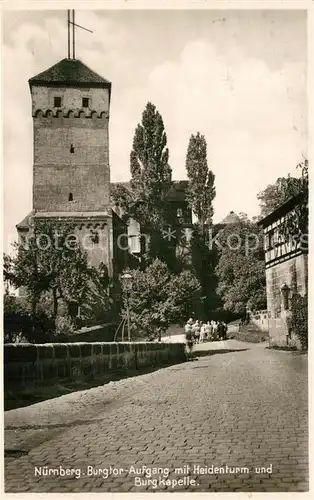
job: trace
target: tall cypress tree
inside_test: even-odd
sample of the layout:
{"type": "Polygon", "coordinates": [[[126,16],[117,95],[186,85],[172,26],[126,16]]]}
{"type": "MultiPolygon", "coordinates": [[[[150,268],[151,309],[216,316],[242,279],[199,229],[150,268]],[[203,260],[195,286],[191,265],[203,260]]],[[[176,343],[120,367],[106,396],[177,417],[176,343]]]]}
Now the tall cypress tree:
{"type": "Polygon", "coordinates": [[[190,206],[197,219],[194,229],[191,243],[192,263],[195,273],[201,284],[205,310],[204,314],[217,308],[217,298],[216,289],[217,283],[215,275],[216,256],[215,251],[209,249],[207,245],[208,228],[212,225],[212,219],[214,211],[212,204],[216,194],[214,183],[215,177],[212,171],[208,169],[207,154],[207,146],[205,137],[198,132],[196,135],[191,135],[187,151],[186,162],[186,167],[189,184],[187,192],[187,198],[190,206]]]}
{"type": "Polygon", "coordinates": [[[142,225],[157,228],[162,228],[168,218],[166,199],[167,194],[171,185],[172,170],[169,165],[169,151],[167,145],[167,138],[162,117],[153,104],[148,102],[143,113],[141,123],[136,127],[133,143],[133,147],[130,155],[131,185],[134,204],[134,214],[138,220],[142,225]]]}
{"type": "Polygon", "coordinates": [[[207,146],[205,137],[198,132],[196,135],[191,135],[189,142],[186,159],[186,168],[189,181],[189,186],[187,196],[190,206],[194,214],[196,215],[201,232],[204,233],[205,224],[212,224],[213,208],[212,203],[215,197],[216,193],[214,185],[215,177],[212,171],[208,169],[207,156],[207,146]]]}

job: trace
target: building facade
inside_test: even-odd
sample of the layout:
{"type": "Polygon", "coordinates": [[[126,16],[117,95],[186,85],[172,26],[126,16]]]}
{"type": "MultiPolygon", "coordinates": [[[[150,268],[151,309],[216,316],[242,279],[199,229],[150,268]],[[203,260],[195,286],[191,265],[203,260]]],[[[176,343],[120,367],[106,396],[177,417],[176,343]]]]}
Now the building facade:
{"type": "Polygon", "coordinates": [[[294,346],[300,348],[300,342],[296,334],[289,327],[291,315],[291,298],[294,293],[306,296],[308,288],[308,258],[307,235],[302,235],[296,238],[291,233],[290,238],[282,236],[282,229],[286,221],[305,201],[301,194],[289,200],[283,205],[260,221],[259,225],[263,227],[266,274],[266,285],[267,299],[268,321],[270,345],[279,346],[294,346]]]}
{"type": "Polygon", "coordinates": [[[33,210],[17,227],[20,236],[26,236],[37,221],[51,221],[57,224],[70,223],[75,226],[75,232],[88,256],[89,263],[94,266],[106,265],[110,277],[126,265],[126,256],[123,250],[115,248],[117,238],[126,231],[122,221],[113,213],[110,203],[109,124],[111,89],[111,83],[97,74],[80,61],[75,59],[63,59],[47,70],[29,80],[32,103],[33,133],[33,210]]]}
{"type": "MultiPolygon", "coordinates": [[[[190,240],[193,226],[192,221],[192,211],[188,203],[186,194],[188,185],[188,180],[173,181],[169,190],[166,201],[167,205],[167,210],[169,210],[170,220],[174,220],[174,227],[170,228],[170,233],[166,227],[163,234],[165,238],[169,242],[169,246],[173,246],[173,250],[174,254],[177,258],[181,258],[188,253],[186,242],[190,240]]],[[[140,262],[141,256],[146,253],[151,236],[148,231],[141,227],[139,222],[132,218],[127,218],[126,224],[127,226],[128,250],[134,257],[133,262],[136,266],[136,258],[140,262]]],[[[131,191],[131,186],[129,182],[119,182],[117,183],[111,183],[113,190],[118,184],[131,191]]],[[[122,219],[124,214],[120,206],[114,205],[113,209],[122,219]]]]}

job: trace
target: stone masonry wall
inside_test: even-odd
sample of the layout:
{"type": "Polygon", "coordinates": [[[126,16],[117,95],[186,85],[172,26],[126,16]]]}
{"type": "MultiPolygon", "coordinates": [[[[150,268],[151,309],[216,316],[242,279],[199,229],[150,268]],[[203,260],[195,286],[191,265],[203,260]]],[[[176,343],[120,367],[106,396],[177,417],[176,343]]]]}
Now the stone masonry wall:
{"type": "Polygon", "coordinates": [[[109,154],[108,121],[105,116],[99,117],[36,116],[34,120],[34,171],[33,194],[33,208],[38,211],[103,211],[109,204],[109,191],[110,181],[109,154]],[[69,194],[72,193],[73,201],[69,202],[69,194]]]}
{"type": "Polygon", "coordinates": [[[66,379],[90,379],[94,377],[112,373],[138,370],[140,369],[175,364],[186,360],[185,344],[173,343],[148,343],[144,342],[132,343],[117,343],[113,342],[107,343],[98,342],[94,343],[42,344],[38,345],[30,344],[4,344],[4,378],[5,390],[24,387],[32,387],[42,384],[52,384],[59,380],[66,379]]]}
{"type": "MultiPolygon", "coordinates": [[[[288,260],[280,263],[270,268],[266,269],[267,304],[269,313],[269,327],[270,345],[286,346],[288,330],[286,322],[286,315],[284,310],[282,293],[280,287],[286,283],[290,288],[292,292],[296,292],[304,296],[307,289],[307,255],[300,255],[288,260]]],[[[293,335],[288,344],[299,346],[299,341],[293,335]]]]}
{"type": "Polygon", "coordinates": [[[78,88],[59,86],[61,87],[50,87],[38,85],[33,85],[32,92],[32,112],[33,114],[39,109],[44,111],[48,109],[53,110],[58,108],[54,108],[54,97],[61,97],[62,101],[62,109],[76,111],[82,108],[82,98],[89,98],[89,109],[94,110],[98,112],[107,111],[109,110],[109,90],[101,88],[84,88],[82,89],[78,88]]]}
{"type": "Polygon", "coordinates": [[[268,332],[269,328],[268,319],[268,311],[266,310],[263,310],[259,311],[248,311],[250,315],[250,322],[254,325],[260,330],[264,332],[268,332]]]}
{"type": "Polygon", "coordinates": [[[109,205],[109,188],[110,180],[109,157],[109,88],[99,88],[50,87],[35,85],[32,89],[32,103],[34,154],[33,207],[36,211],[100,211],[109,205]],[[61,107],[54,107],[54,97],[61,97],[61,107]],[[88,107],[83,107],[83,98],[88,98],[88,107]],[[69,193],[73,194],[73,202],[69,203],[69,193]]]}

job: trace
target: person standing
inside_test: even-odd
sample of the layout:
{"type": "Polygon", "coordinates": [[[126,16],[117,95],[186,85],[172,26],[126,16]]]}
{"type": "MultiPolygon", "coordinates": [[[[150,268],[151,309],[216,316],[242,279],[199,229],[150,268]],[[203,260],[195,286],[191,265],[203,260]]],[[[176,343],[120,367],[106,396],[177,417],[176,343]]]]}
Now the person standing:
{"type": "Polygon", "coordinates": [[[205,332],[206,340],[209,341],[211,340],[211,325],[209,321],[208,320],[205,326],[205,332]]]}
{"type": "Polygon", "coordinates": [[[189,320],[185,326],[185,336],[188,353],[188,358],[191,358],[192,354],[193,342],[193,335],[191,323],[190,324],[189,320]]]}
{"type": "Polygon", "coordinates": [[[219,340],[224,340],[224,327],[222,322],[220,321],[218,322],[217,331],[219,340]]]}
{"type": "Polygon", "coordinates": [[[205,322],[204,325],[202,322],[200,332],[200,341],[201,343],[205,341],[207,337],[207,330],[205,322]]]}
{"type": "Polygon", "coordinates": [[[226,323],[224,322],[222,322],[223,326],[223,336],[224,340],[227,340],[227,335],[228,327],[226,323]]]}
{"type": "Polygon", "coordinates": [[[198,321],[197,319],[193,326],[193,332],[195,340],[195,343],[199,343],[200,335],[200,326],[198,321]]]}
{"type": "Polygon", "coordinates": [[[212,320],[211,324],[212,328],[212,338],[213,340],[217,340],[217,325],[216,321],[212,320]]]}

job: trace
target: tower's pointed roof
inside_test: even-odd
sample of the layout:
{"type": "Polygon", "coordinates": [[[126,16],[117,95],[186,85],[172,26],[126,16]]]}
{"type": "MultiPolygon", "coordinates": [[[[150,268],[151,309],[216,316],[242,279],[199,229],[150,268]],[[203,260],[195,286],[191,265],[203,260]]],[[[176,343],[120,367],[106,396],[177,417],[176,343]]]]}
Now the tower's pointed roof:
{"type": "Polygon", "coordinates": [[[230,211],[227,215],[221,222],[220,224],[229,225],[236,224],[240,222],[242,222],[241,221],[240,217],[235,213],[236,212],[230,211]]]}
{"type": "Polygon", "coordinates": [[[90,86],[95,87],[110,88],[112,83],[105,79],[89,68],[79,60],[75,59],[69,59],[65,58],[48,69],[29,79],[29,83],[30,87],[35,84],[46,86],[57,86],[61,85],[81,87],[90,86]]]}

